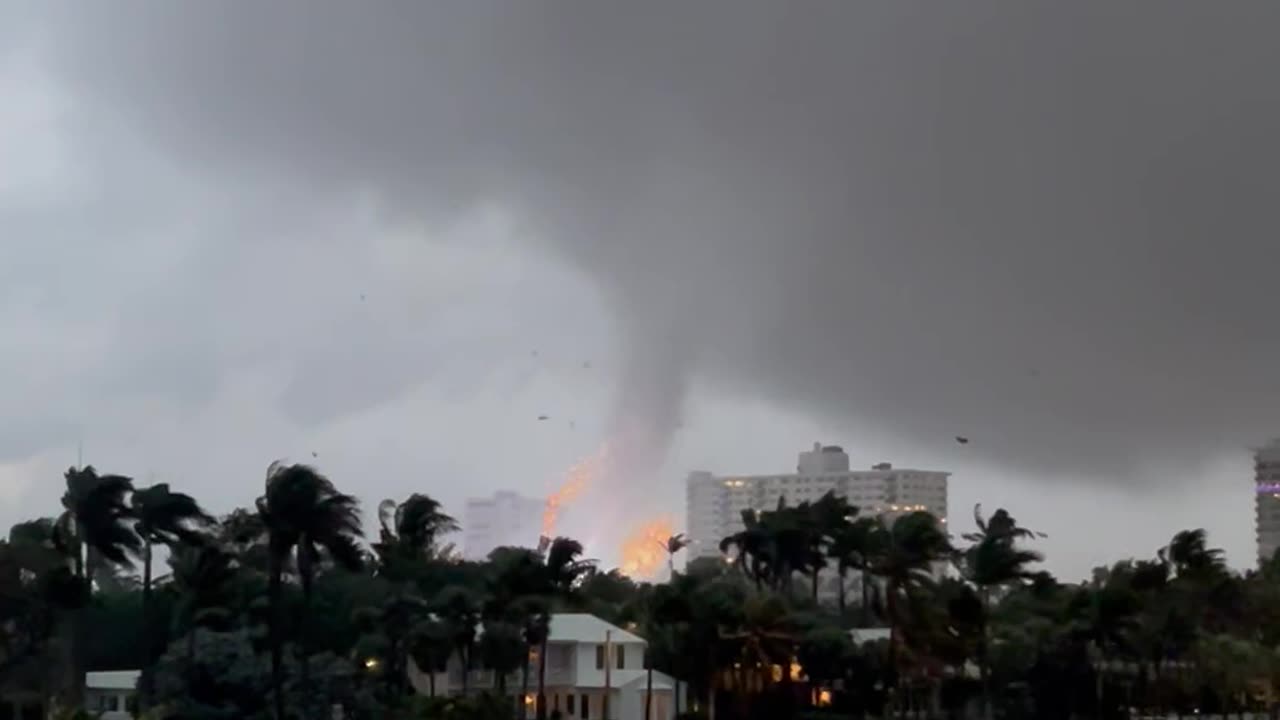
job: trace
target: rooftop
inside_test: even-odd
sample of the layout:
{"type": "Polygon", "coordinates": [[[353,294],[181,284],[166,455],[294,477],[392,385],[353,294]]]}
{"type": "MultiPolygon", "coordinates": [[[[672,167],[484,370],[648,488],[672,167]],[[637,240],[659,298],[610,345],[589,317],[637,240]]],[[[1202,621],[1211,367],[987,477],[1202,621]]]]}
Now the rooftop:
{"type": "Polygon", "coordinates": [[[625,630],[592,615],[584,613],[556,613],[551,616],[549,642],[605,643],[607,632],[611,633],[610,641],[620,643],[646,643],[643,639],[625,630]]]}
{"type": "Polygon", "coordinates": [[[118,670],[111,671],[88,672],[85,676],[86,688],[102,690],[131,690],[136,688],[141,672],[140,670],[118,670]]]}

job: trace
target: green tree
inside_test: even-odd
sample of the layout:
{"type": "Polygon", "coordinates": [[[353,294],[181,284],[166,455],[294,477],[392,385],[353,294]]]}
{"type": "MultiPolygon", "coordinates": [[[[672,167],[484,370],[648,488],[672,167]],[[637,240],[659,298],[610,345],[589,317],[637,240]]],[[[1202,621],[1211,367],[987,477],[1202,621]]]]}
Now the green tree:
{"type": "MultiPolygon", "coordinates": [[[[268,470],[264,495],[257,500],[257,508],[268,537],[269,564],[270,641],[272,657],[272,681],[277,720],[285,720],[283,663],[283,578],[285,565],[292,556],[296,564],[303,597],[303,617],[309,607],[315,573],[323,552],[340,565],[354,569],[362,566],[363,556],[357,541],[362,535],[357,499],[339,492],[330,480],[309,466],[274,463],[268,470]]],[[[301,656],[302,688],[306,696],[308,667],[304,649],[301,656]]]]}

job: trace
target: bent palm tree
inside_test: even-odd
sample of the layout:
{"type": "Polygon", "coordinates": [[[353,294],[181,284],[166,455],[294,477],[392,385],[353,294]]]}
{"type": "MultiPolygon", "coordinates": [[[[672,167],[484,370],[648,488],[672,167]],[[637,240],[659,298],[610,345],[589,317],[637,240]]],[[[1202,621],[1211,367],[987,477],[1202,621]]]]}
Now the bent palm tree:
{"type": "MultiPolygon", "coordinates": [[[[363,560],[357,540],[362,536],[358,504],[354,497],[340,493],[328,478],[306,465],[273,463],[268,469],[264,495],[257,500],[257,507],[268,536],[269,566],[270,642],[272,654],[272,679],[277,720],[285,720],[283,689],[282,585],[285,564],[294,554],[302,590],[304,618],[310,604],[314,575],[323,551],[339,565],[353,569],[361,567],[363,560]]],[[[307,658],[304,650],[300,657],[304,698],[309,684],[307,658]]]]}
{"type": "Polygon", "coordinates": [[[946,534],[934,516],[923,510],[901,516],[895,520],[883,520],[872,537],[870,573],[882,579],[890,631],[889,644],[889,668],[897,683],[898,644],[905,620],[902,610],[903,603],[909,601],[912,590],[918,587],[932,585],[932,566],[952,551],[946,534]]]}
{"type": "MultiPolygon", "coordinates": [[[[74,575],[91,595],[94,577],[104,562],[121,567],[131,567],[143,544],[131,525],[131,509],[126,501],[133,488],[131,478],[117,475],[99,475],[91,465],[82,469],[72,468],[65,472],[66,489],[61,500],[64,511],[55,524],[55,542],[71,556],[74,575]]],[[[78,706],[83,703],[84,687],[85,612],[82,608],[75,612],[72,622],[69,665],[69,703],[78,706]]]]}
{"type": "Polygon", "coordinates": [[[415,493],[401,503],[386,499],[379,504],[378,513],[381,527],[379,541],[372,545],[381,566],[381,571],[395,579],[404,574],[405,566],[427,557],[437,550],[437,541],[444,534],[457,531],[460,527],[454,518],[444,513],[440,503],[427,495],[415,493]]]}
{"type": "Polygon", "coordinates": [[[159,542],[171,547],[181,544],[193,546],[203,541],[197,528],[212,525],[215,520],[203,511],[191,496],[181,493],[171,492],[168,485],[163,483],[135,491],[131,498],[131,513],[135,520],[134,529],[142,542],[143,566],[143,626],[146,661],[141,678],[140,697],[143,710],[149,707],[153,691],[155,650],[154,623],[152,608],[152,547],[159,542]]]}
{"type": "MultiPolygon", "coordinates": [[[[563,537],[559,537],[549,543],[544,562],[545,582],[552,595],[564,601],[570,600],[582,579],[595,570],[595,561],[582,559],[583,547],[578,541],[563,537]]],[[[548,631],[541,639],[541,645],[538,657],[538,690],[536,712],[537,720],[547,720],[547,707],[545,691],[546,657],[550,628],[548,624],[548,631]]]]}
{"type": "Polygon", "coordinates": [[[980,505],[975,505],[974,516],[978,532],[964,534],[963,538],[973,543],[958,556],[958,566],[963,578],[977,588],[980,604],[979,631],[976,654],[982,682],[984,717],[991,718],[993,710],[991,694],[989,657],[991,594],[996,589],[1030,580],[1034,574],[1027,566],[1043,559],[1040,553],[1017,547],[1015,542],[1044,535],[1019,526],[1005,509],[999,509],[988,519],[983,518],[980,505]]]}
{"type": "Polygon", "coordinates": [[[673,579],[675,575],[674,562],[674,556],[688,546],[690,542],[682,532],[669,537],[665,542],[661,544],[668,557],[669,577],[673,579]]]}

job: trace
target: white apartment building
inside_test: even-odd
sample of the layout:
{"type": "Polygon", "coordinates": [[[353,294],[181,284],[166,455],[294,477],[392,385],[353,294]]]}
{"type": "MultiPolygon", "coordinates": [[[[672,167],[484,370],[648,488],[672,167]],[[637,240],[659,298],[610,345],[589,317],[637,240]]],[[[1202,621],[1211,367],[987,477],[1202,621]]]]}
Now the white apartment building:
{"type": "MultiPolygon", "coordinates": [[[[605,720],[605,696],[609,698],[608,720],[645,720],[645,697],[649,689],[647,671],[644,664],[646,641],[630,632],[589,614],[555,613],[551,617],[547,647],[545,696],[548,716],[558,711],[565,720],[605,720]]],[[[673,720],[675,707],[674,700],[675,682],[670,676],[654,670],[648,720],[673,720]]],[[[437,695],[456,696],[462,692],[462,666],[455,655],[444,672],[436,674],[435,691],[437,695]]],[[[481,668],[473,668],[468,675],[469,692],[493,691],[497,686],[495,672],[481,668]]],[[[538,660],[536,648],[530,655],[530,684],[523,699],[526,719],[536,715],[536,681],[538,660]]],[[[408,670],[410,682],[417,693],[425,695],[431,692],[431,680],[411,659],[408,670]]],[[[507,676],[505,686],[514,703],[520,700],[521,674],[517,672],[507,676]]]]}
{"type": "Polygon", "coordinates": [[[462,520],[463,542],[463,556],[469,560],[483,560],[495,548],[505,546],[536,548],[541,530],[545,501],[526,497],[510,491],[499,491],[489,498],[471,499],[467,501],[462,520]]]}
{"type": "Polygon", "coordinates": [[[849,456],[839,447],[815,443],[812,450],[800,452],[795,473],[741,476],[720,476],[707,472],[691,472],[687,480],[687,532],[690,542],[689,559],[720,556],[720,540],[742,530],[741,512],[750,508],[759,511],[776,508],[782,497],[790,507],[805,501],[816,501],[829,491],[860,508],[860,515],[883,515],[891,517],[918,510],[928,511],[946,523],[948,472],[899,468],[884,463],[867,470],[849,470],[849,456]]]}
{"type": "Polygon", "coordinates": [[[1280,438],[1263,447],[1256,449],[1254,454],[1255,474],[1256,540],[1259,565],[1272,557],[1280,546],[1280,438]]]}

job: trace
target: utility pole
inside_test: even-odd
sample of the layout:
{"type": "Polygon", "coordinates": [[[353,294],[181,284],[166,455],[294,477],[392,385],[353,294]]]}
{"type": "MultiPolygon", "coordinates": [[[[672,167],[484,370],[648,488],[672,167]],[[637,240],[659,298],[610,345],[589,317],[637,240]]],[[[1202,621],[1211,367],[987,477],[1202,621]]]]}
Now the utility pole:
{"type": "Polygon", "coordinates": [[[602,716],[603,720],[609,720],[610,716],[611,672],[611,667],[613,663],[613,657],[611,637],[611,630],[606,630],[605,639],[605,664],[604,662],[605,682],[604,693],[602,707],[602,716]]]}

